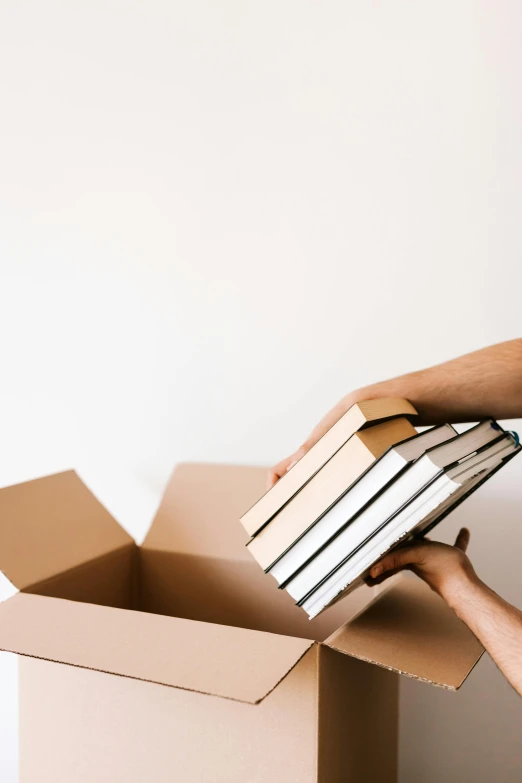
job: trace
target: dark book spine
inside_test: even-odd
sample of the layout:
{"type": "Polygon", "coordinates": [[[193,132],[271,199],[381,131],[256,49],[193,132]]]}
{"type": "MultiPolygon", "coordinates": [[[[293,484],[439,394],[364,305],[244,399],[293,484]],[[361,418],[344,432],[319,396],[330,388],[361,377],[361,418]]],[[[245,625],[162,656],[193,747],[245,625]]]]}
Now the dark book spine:
{"type": "MultiPolygon", "coordinates": [[[[385,527],[405,508],[418,497],[448,469],[443,469],[435,477],[410,499],[405,503],[353,550],[333,569],[301,599],[296,604],[301,607],[327,580],[347,563],[351,558],[356,553],[381,530],[385,527]]],[[[421,534],[424,536],[474,492],[487,481],[516,455],[522,450],[520,445],[516,450],[506,457],[493,469],[486,473],[483,479],[475,484],[466,492],[460,496],[431,523],[421,534]]]]}

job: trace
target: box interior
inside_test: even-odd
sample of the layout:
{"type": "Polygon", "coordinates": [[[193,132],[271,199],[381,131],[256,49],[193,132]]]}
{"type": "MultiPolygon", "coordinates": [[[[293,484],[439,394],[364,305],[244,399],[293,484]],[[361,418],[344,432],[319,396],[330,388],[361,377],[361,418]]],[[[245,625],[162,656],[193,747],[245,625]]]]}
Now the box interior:
{"type": "Polygon", "coordinates": [[[276,584],[260,570],[257,564],[238,560],[224,561],[214,558],[150,549],[129,544],[103,556],[28,588],[24,592],[108,606],[250,629],[322,641],[348,620],[358,606],[369,599],[364,595],[356,600],[342,602],[314,621],[309,621],[303,610],[299,609],[287,593],[276,589],[276,584]]]}
{"type": "Polygon", "coordinates": [[[207,671],[199,659],[206,654],[206,641],[195,659],[190,640],[197,651],[202,640],[216,635],[229,641],[219,652],[219,671],[211,664],[217,680],[207,692],[228,695],[237,687],[237,661],[245,661],[244,648],[250,649],[252,660],[262,659],[272,688],[314,641],[325,643],[336,650],[446,687],[458,688],[482,654],[482,648],[468,628],[451,611],[443,601],[414,577],[370,603],[375,594],[365,587],[346,597],[313,621],[259,568],[245,548],[248,538],[237,519],[262,491],[265,472],[260,468],[187,464],[176,467],[147,538],[140,548],[72,471],[0,490],[0,568],[17,594],[0,604],[0,649],[186,687],[183,676],[171,682],[177,670],[207,671]],[[265,657],[265,646],[270,645],[272,672],[265,657]],[[179,657],[177,669],[171,662],[179,657]]]}
{"type": "Polygon", "coordinates": [[[73,471],[43,478],[0,490],[0,567],[14,586],[22,592],[101,605],[323,641],[371,598],[371,589],[361,591],[311,622],[285,591],[278,590],[275,581],[261,570],[246,548],[248,536],[238,521],[241,513],[263,491],[265,471],[258,468],[217,465],[182,464],[176,468],[143,545],[139,547],[102,505],[73,471]]]}

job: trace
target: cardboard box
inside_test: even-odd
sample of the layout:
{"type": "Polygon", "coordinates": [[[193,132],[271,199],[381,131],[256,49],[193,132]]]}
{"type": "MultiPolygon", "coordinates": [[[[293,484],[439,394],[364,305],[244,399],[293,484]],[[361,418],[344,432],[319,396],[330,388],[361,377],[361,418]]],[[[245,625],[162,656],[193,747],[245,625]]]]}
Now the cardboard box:
{"type": "Polygon", "coordinates": [[[0,649],[20,654],[20,783],[124,783],[266,783],[277,781],[336,783],[396,780],[398,672],[452,689],[458,688],[483,652],[478,642],[438,597],[413,578],[400,581],[348,621],[372,593],[365,587],[312,622],[261,570],[245,550],[246,536],[237,518],[262,492],[265,472],[258,468],[187,464],[177,467],[144,545],[138,547],[72,471],[0,490],[0,568],[17,593],[0,603],[0,649]]]}

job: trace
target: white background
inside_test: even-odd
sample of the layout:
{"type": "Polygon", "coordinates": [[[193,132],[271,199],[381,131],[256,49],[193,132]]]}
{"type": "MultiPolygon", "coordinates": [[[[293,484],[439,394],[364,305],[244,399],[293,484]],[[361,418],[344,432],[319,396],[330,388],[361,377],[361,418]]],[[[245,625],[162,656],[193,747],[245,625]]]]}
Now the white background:
{"type": "MultiPolygon", "coordinates": [[[[173,464],[180,459],[270,464],[295,449],[319,417],[351,388],[520,335],[522,165],[521,6],[517,1],[370,2],[293,0],[193,2],[90,0],[33,2],[4,0],[0,8],[0,434],[0,483],[5,484],[73,465],[125,526],[142,537],[173,464]]],[[[512,782],[522,777],[520,742],[522,704],[488,660],[484,660],[458,695],[409,681],[402,682],[401,783],[512,782]]],[[[520,466],[516,461],[439,529],[447,540],[464,518],[473,529],[471,554],[481,575],[508,599],[522,606],[520,466]]],[[[5,654],[0,660],[0,780],[11,783],[16,779],[15,662],[5,654]]]]}

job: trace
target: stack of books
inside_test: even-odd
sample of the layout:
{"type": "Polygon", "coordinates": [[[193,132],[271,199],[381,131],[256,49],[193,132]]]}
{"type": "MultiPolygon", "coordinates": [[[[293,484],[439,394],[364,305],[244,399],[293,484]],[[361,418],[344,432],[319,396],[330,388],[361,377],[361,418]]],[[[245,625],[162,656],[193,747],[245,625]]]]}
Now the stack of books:
{"type": "Polygon", "coordinates": [[[408,540],[425,534],[520,451],[518,435],[503,430],[494,420],[486,420],[460,434],[448,423],[418,433],[408,419],[417,412],[406,400],[384,399],[362,402],[352,407],[240,520],[252,538],[247,545],[254,558],[312,618],[362,583],[374,563],[390,550],[408,540]]]}

